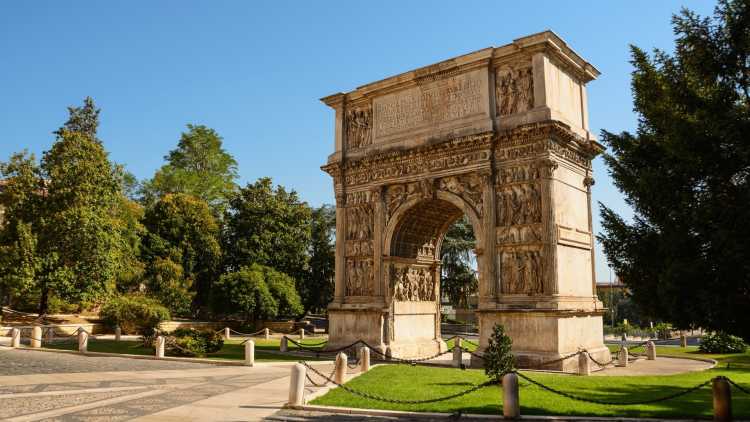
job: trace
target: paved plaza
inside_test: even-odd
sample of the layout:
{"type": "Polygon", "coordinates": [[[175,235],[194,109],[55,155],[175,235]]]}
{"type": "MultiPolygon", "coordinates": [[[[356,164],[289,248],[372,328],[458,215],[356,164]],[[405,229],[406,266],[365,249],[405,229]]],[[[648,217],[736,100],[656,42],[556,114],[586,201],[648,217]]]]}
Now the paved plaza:
{"type": "Polygon", "coordinates": [[[253,367],[228,366],[109,357],[90,357],[64,353],[56,353],[0,348],[0,419],[7,421],[120,421],[128,420],[145,421],[247,421],[260,420],[277,412],[288,399],[290,363],[260,364],[253,367]]]}

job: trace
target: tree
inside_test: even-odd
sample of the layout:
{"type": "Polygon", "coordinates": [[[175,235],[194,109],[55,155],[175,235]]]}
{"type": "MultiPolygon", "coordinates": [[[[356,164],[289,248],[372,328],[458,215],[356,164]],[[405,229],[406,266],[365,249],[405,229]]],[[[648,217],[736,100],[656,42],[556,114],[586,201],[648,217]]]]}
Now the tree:
{"type": "Polygon", "coordinates": [[[213,293],[214,308],[222,314],[241,313],[247,322],[273,318],[279,315],[297,316],[302,310],[301,301],[294,287],[293,279],[271,268],[257,264],[249,266],[243,266],[239,270],[222,275],[216,284],[213,293]]]}
{"type": "Polygon", "coordinates": [[[24,152],[12,155],[8,162],[0,163],[0,176],[3,180],[0,186],[0,255],[0,302],[25,309],[37,304],[36,296],[38,291],[35,281],[36,275],[40,270],[41,262],[37,255],[37,235],[34,230],[40,223],[39,208],[42,200],[43,184],[40,169],[33,155],[24,152]]]}
{"type": "Polygon", "coordinates": [[[484,368],[487,376],[500,382],[503,376],[508,373],[513,371],[515,367],[515,359],[512,353],[512,340],[505,332],[504,327],[500,324],[493,325],[493,331],[488,341],[488,346],[483,354],[484,368]]]}
{"type": "Polygon", "coordinates": [[[721,1],[716,8],[713,19],[700,17],[685,9],[673,18],[676,46],[674,56],[657,50],[652,57],[637,47],[632,47],[634,109],[640,115],[636,134],[603,132],[602,138],[612,151],[604,157],[614,182],[635,212],[630,223],[604,205],[600,205],[604,231],[599,237],[609,261],[620,278],[632,292],[634,301],[645,311],[683,328],[696,325],[712,330],[727,331],[750,340],[750,225],[742,223],[750,220],[750,145],[747,139],[750,127],[750,5],[745,1],[721,1]]]}
{"type": "Polygon", "coordinates": [[[300,289],[300,293],[303,298],[305,311],[319,311],[325,309],[328,304],[333,299],[334,291],[335,247],[335,208],[330,205],[323,205],[312,210],[311,219],[311,237],[308,249],[309,259],[309,266],[300,289]]]}
{"type": "Polygon", "coordinates": [[[69,117],[65,124],[59,129],[53,133],[59,137],[61,137],[64,131],[79,133],[93,140],[100,142],[97,137],[97,132],[99,124],[99,119],[100,109],[96,108],[93,99],[87,96],[84,100],[83,106],[79,107],[72,106],[68,107],[69,117]]]}
{"type": "Polygon", "coordinates": [[[195,294],[194,309],[208,305],[210,289],[215,279],[221,260],[221,251],[219,243],[219,227],[206,202],[196,197],[185,194],[166,194],[156,203],[145,211],[143,222],[148,232],[143,241],[142,257],[146,265],[146,276],[150,289],[169,306],[173,312],[184,315],[186,310],[184,305],[195,294]]]}
{"type": "Polygon", "coordinates": [[[123,243],[113,213],[117,205],[121,189],[112,167],[100,142],[81,132],[72,132],[62,128],[58,139],[49,151],[45,152],[41,165],[46,182],[41,209],[43,218],[39,238],[39,254],[45,262],[41,276],[37,277],[41,291],[39,313],[47,312],[49,294],[53,293],[66,300],[77,303],[96,303],[113,291],[120,266],[123,249],[123,243]]]}
{"type": "Polygon", "coordinates": [[[146,203],[153,203],[166,193],[183,193],[195,196],[207,202],[214,211],[216,215],[220,217],[231,194],[236,190],[237,166],[235,159],[222,148],[222,138],[212,129],[202,125],[195,125],[187,124],[188,131],[182,133],[177,147],[163,158],[168,162],[158,170],[152,179],[143,184],[143,195],[146,203]]]}
{"type": "Polygon", "coordinates": [[[271,267],[292,277],[299,283],[305,278],[308,263],[307,250],[311,237],[310,226],[311,212],[308,206],[299,199],[296,191],[288,191],[282,186],[273,187],[271,178],[262,178],[254,183],[240,189],[229,202],[229,210],[225,217],[225,229],[223,235],[223,245],[226,267],[231,271],[255,263],[271,267]]]}
{"type": "Polygon", "coordinates": [[[476,241],[472,226],[468,219],[464,216],[451,225],[444,238],[441,250],[442,271],[441,284],[441,290],[447,294],[450,301],[454,306],[468,308],[469,297],[477,292],[478,286],[478,281],[471,266],[471,252],[475,249],[476,241]]]}

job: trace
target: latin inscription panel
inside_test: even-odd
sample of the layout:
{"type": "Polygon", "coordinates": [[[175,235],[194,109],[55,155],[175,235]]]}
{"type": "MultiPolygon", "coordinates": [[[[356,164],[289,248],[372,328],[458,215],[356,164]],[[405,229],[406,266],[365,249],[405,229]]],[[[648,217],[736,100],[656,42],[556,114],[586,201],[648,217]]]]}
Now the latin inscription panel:
{"type": "Polygon", "coordinates": [[[423,84],[373,99],[374,143],[383,142],[396,137],[400,134],[440,125],[478,115],[488,115],[487,69],[478,69],[472,71],[423,84]]]}

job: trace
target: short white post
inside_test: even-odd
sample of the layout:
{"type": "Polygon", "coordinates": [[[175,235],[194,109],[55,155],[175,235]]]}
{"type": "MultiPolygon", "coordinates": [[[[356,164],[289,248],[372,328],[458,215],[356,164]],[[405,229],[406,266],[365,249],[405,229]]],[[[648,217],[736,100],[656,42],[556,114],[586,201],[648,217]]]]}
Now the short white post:
{"type": "Polygon", "coordinates": [[[270,330],[268,328],[264,328],[264,338],[265,340],[269,340],[270,336],[270,330]]]}
{"type": "Polygon", "coordinates": [[[655,360],[656,358],[656,350],[655,345],[653,341],[647,341],[646,346],[647,360],[655,360]]]}
{"type": "Polygon", "coordinates": [[[245,342],[245,366],[253,366],[254,362],[255,344],[253,340],[249,340],[245,342]]]}
{"type": "Polygon", "coordinates": [[[304,339],[305,337],[305,332],[304,328],[300,328],[299,331],[299,337],[300,339],[304,339]]]}
{"type": "Polygon", "coordinates": [[[164,358],[165,354],[165,337],[163,336],[157,336],[156,341],[156,346],[155,357],[158,359],[164,358]]]}
{"type": "Polygon", "coordinates": [[[289,406],[302,406],[304,403],[304,396],[305,388],[304,390],[306,375],[306,367],[303,365],[298,363],[293,366],[291,370],[289,397],[289,406]]]}
{"type": "Polygon", "coordinates": [[[40,348],[42,345],[42,330],[40,326],[34,326],[32,329],[31,339],[30,344],[32,348],[40,348]]]}
{"type": "Polygon", "coordinates": [[[286,336],[284,336],[281,338],[280,345],[280,351],[283,352],[287,352],[288,350],[288,341],[286,336]]]}
{"type": "Polygon", "coordinates": [[[12,328],[11,331],[11,347],[16,348],[20,347],[20,342],[21,332],[20,330],[16,328],[12,328]]]}
{"type": "Polygon", "coordinates": [[[457,368],[460,368],[463,362],[462,361],[462,354],[463,352],[461,346],[457,344],[455,344],[453,348],[453,366],[457,368]]]}
{"type": "Polygon", "coordinates": [[[628,365],[628,357],[629,355],[627,347],[622,347],[619,352],[618,354],[617,367],[627,367],[628,365]]]}
{"type": "Polygon", "coordinates": [[[87,352],[88,340],[89,335],[88,334],[83,328],[79,328],[78,333],[78,351],[81,353],[85,353],[87,352]]]}
{"type": "Polygon", "coordinates": [[[504,419],[517,419],[520,415],[519,391],[518,376],[514,373],[508,373],[503,376],[502,381],[503,401],[502,406],[504,419]]]}
{"type": "Polygon", "coordinates": [[[368,347],[364,345],[361,349],[361,372],[363,373],[369,371],[370,367],[370,351],[368,347]]]}
{"type": "Polygon", "coordinates": [[[115,341],[121,341],[121,337],[122,331],[120,326],[118,324],[115,328],[115,341]]]}
{"type": "Polygon", "coordinates": [[[341,351],[336,357],[335,364],[335,368],[334,379],[337,384],[343,384],[345,381],[346,371],[348,362],[348,358],[346,354],[341,351]]]}
{"type": "Polygon", "coordinates": [[[230,329],[229,327],[225,327],[224,330],[224,336],[226,340],[230,339],[231,337],[230,329]]]}
{"type": "Polygon", "coordinates": [[[590,361],[587,352],[581,352],[578,356],[578,374],[580,375],[587,376],[591,374],[590,361]]]}
{"type": "Polygon", "coordinates": [[[686,348],[687,346],[687,338],[684,334],[680,336],[680,347],[682,348],[686,348]]]}

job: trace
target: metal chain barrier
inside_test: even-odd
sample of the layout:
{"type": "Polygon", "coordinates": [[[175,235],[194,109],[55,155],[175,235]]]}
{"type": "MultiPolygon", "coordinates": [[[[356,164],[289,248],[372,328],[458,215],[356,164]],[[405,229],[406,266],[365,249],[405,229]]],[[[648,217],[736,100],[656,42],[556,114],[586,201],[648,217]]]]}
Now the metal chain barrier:
{"type": "MultiPolygon", "coordinates": [[[[233,333],[239,336],[243,336],[252,337],[265,333],[265,329],[252,333],[242,333],[233,329],[230,328],[230,333],[233,333]]],[[[224,331],[223,329],[216,333],[222,332],[224,331]]],[[[270,329],[269,332],[270,334],[270,329]]]]}
{"type": "Polygon", "coordinates": [[[422,404],[439,402],[448,400],[466,395],[488,386],[498,384],[498,380],[490,380],[484,383],[472,387],[466,390],[450,395],[437,398],[421,400],[408,400],[392,399],[373,394],[360,391],[339,383],[329,377],[326,376],[305,362],[303,361],[298,362],[319,376],[327,379],[327,381],[336,385],[345,391],[358,396],[369,399],[384,402],[398,404],[422,404]]]}
{"type": "Polygon", "coordinates": [[[331,372],[328,377],[323,377],[324,379],[323,383],[321,384],[315,382],[310,376],[308,372],[306,372],[306,377],[308,381],[313,384],[313,386],[319,387],[323,387],[329,384],[336,370],[335,364],[331,372]]]}
{"type": "Polygon", "coordinates": [[[588,351],[585,351],[585,352],[589,359],[597,365],[603,368],[611,364],[615,361],[615,359],[611,359],[607,362],[600,362],[593,357],[588,351]]]}
{"type": "Polygon", "coordinates": [[[386,355],[378,350],[374,348],[367,343],[360,340],[360,342],[371,350],[375,354],[384,357],[381,360],[393,361],[399,363],[414,365],[418,363],[428,361],[449,353],[452,353],[452,350],[447,350],[444,352],[439,352],[434,355],[420,358],[408,359],[404,359],[386,355]]]}
{"type": "Polygon", "coordinates": [[[710,384],[711,380],[706,381],[700,384],[673,394],[658,398],[627,402],[614,402],[610,401],[586,398],[555,389],[533,379],[520,372],[515,372],[519,377],[547,391],[574,400],[601,405],[622,406],[649,404],[670,400],[693,392],[710,384]]]}
{"type": "Polygon", "coordinates": [[[750,390],[748,390],[741,386],[737,383],[733,381],[727,377],[722,377],[725,379],[733,386],[740,391],[746,394],[750,395],[750,390]]]}

